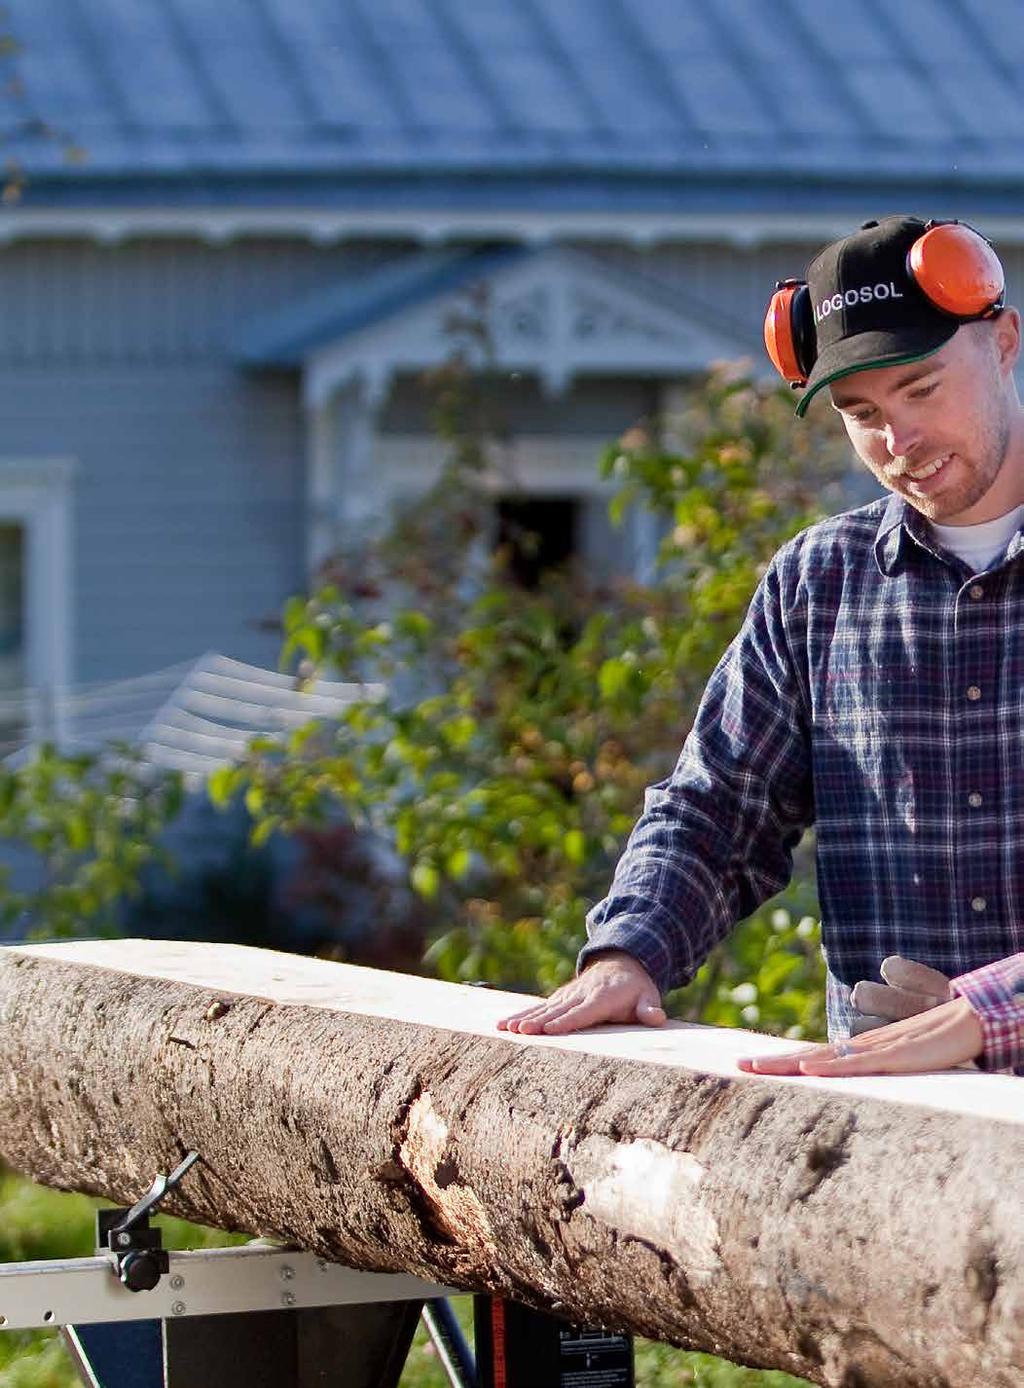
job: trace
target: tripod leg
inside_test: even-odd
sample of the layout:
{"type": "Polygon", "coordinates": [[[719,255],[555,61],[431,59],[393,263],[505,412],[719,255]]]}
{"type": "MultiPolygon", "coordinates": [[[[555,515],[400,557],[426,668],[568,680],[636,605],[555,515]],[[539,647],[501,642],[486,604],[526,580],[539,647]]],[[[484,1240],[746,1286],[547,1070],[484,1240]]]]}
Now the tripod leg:
{"type": "Polygon", "coordinates": [[[441,1364],[453,1388],[476,1388],[477,1381],[474,1357],[449,1301],[445,1298],[432,1298],[425,1303],[422,1314],[423,1319],[441,1364]]]}

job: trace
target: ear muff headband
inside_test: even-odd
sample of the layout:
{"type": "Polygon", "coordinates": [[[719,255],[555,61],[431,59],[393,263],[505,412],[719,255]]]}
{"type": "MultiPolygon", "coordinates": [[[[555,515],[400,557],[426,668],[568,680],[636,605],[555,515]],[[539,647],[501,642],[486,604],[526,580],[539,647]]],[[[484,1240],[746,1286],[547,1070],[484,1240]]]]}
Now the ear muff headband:
{"type": "Polygon", "coordinates": [[[804,385],[813,365],[815,355],[813,325],[809,301],[809,292],[805,281],[788,280],[779,283],[769,303],[764,323],[764,339],[767,352],[775,367],[786,381],[795,386],[804,385]]]}
{"type": "MultiPolygon", "coordinates": [[[[908,275],[934,307],[965,322],[993,316],[1005,306],[1005,275],[993,246],[977,231],[964,222],[929,222],[907,253],[908,275]]],[[[764,323],[764,340],[768,355],[781,376],[796,389],[805,385],[815,362],[816,344],[809,294],[804,281],[790,280],[779,282],[770,301],[764,323]]]]}
{"type": "Polygon", "coordinates": [[[908,269],[911,277],[933,305],[950,315],[967,320],[991,316],[1003,308],[1005,288],[1003,269],[991,244],[979,233],[968,225],[955,222],[930,223],[924,234],[915,241],[908,255],[908,269]]]}

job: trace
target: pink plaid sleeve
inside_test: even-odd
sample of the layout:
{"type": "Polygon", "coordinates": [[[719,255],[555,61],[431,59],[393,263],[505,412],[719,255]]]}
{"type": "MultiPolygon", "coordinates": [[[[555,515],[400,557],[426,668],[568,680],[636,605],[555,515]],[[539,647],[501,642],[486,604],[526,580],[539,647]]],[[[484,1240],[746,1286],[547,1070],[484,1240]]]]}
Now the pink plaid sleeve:
{"type": "Polygon", "coordinates": [[[963,996],[978,1016],[984,1037],[984,1049],[976,1064],[983,1070],[1024,1069],[1024,953],[1020,953],[963,974],[950,981],[950,996],[963,996]]]}

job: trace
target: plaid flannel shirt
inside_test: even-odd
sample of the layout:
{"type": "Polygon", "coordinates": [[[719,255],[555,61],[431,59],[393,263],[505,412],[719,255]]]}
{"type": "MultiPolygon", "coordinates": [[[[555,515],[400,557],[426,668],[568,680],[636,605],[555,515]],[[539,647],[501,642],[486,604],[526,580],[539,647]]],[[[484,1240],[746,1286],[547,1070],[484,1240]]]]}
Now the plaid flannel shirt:
{"type": "Polygon", "coordinates": [[[1024,1075],[1024,952],[982,967],[951,981],[951,993],[955,996],[963,996],[978,1016],[982,1027],[984,1050],[977,1062],[982,1069],[1010,1068],[1024,1075]]]}
{"type": "Polygon", "coordinates": [[[662,991],[689,982],[715,943],[790,880],[793,847],[814,823],[829,1036],[848,1035],[854,1012],[849,994],[858,979],[879,979],[883,957],[896,952],[946,972],[985,1019],[985,1068],[1024,1067],[1021,1012],[996,974],[963,977],[1024,950],[1024,531],[1015,534],[1002,557],[979,575],[939,545],[921,515],[894,494],[809,527],[777,552],[752,599],[744,624],[712,674],[673,773],[650,789],[606,897],[590,911],[579,967],[601,949],[623,949],[642,961],[662,991]]]}

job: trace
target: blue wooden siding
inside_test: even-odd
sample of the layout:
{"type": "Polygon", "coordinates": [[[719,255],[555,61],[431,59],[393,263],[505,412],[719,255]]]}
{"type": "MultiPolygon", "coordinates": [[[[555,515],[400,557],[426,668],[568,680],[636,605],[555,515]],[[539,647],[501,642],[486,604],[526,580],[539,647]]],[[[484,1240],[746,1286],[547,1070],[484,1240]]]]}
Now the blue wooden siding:
{"type": "MultiPolygon", "coordinates": [[[[246,241],[222,247],[162,239],[113,246],[57,240],[12,245],[0,253],[0,455],[23,457],[69,455],[80,461],[74,492],[73,672],[76,682],[125,677],[187,659],[211,647],[252,663],[275,664],[279,637],[261,628],[304,583],[305,432],[298,372],[245,373],[229,359],[238,328],[317,290],[360,280],[377,264],[412,251],[371,245],[324,249],[299,241],[246,241]]],[[[738,250],[707,243],[639,252],[608,246],[591,252],[678,289],[724,317],[749,340],[752,357],[760,354],[760,324],[767,288],[781,275],[800,271],[816,246],[795,244],[738,250]]],[[[506,384],[505,414],[512,431],[614,436],[653,403],[651,387],[646,382],[582,383],[561,401],[549,402],[529,380],[506,384]]],[[[427,422],[414,386],[404,381],[382,413],[381,429],[408,433],[427,422]]],[[[1022,283],[1024,252],[1014,249],[1005,254],[1011,285],[1022,283]]]]}
{"type": "MultiPolygon", "coordinates": [[[[210,648],[256,664],[275,665],[280,637],[262,628],[305,583],[305,433],[298,372],[244,373],[229,360],[230,344],[240,325],[321,286],[357,279],[386,254],[379,246],[328,251],[297,242],[248,242],[219,248],[181,242],[135,242],[113,247],[56,241],[7,247],[0,256],[0,454],[20,457],[71,455],[79,464],[74,487],[73,669],[76,682],[123,678],[193,657],[210,648]]],[[[591,386],[555,405],[541,401],[535,385],[508,418],[511,428],[616,434],[651,397],[649,387],[623,382],[618,391],[591,386]]]]}
{"type": "Polygon", "coordinates": [[[256,664],[275,664],[279,640],[258,628],[259,620],[276,616],[285,597],[301,587],[303,574],[302,500],[304,460],[294,381],[252,383],[223,368],[149,368],[124,365],[41,372],[9,369],[0,374],[0,452],[10,456],[72,455],[79,463],[74,486],[73,626],[76,642],[72,665],[77,682],[125,677],[194,657],[211,647],[256,664]]]}

